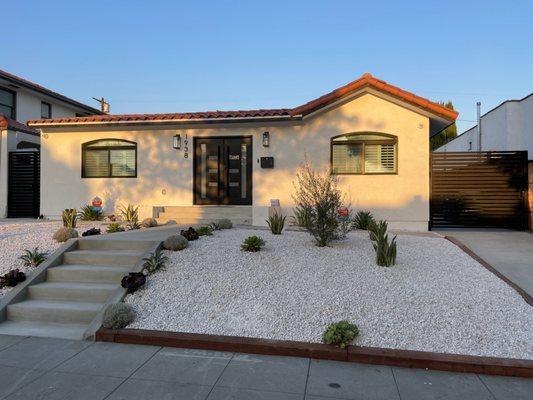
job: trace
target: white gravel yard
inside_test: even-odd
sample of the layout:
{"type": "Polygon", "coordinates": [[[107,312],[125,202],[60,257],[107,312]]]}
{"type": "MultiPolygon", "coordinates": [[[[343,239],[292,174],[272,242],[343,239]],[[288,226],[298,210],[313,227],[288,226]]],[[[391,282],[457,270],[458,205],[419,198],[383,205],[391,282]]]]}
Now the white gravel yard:
{"type": "Polygon", "coordinates": [[[145,288],[125,299],[137,309],[137,320],[128,327],[162,330],[320,342],[322,334],[329,323],[344,319],[358,324],[361,335],[355,340],[357,345],[476,355],[533,359],[533,309],[516,292],[454,245],[443,238],[405,235],[398,236],[398,264],[388,269],[375,265],[373,248],[366,232],[352,232],[346,240],[327,248],[316,247],[306,232],[285,232],[278,237],[265,230],[234,229],[215,232],[214,236],[200,238],[183,251],[166,253],[171,258],[165,270],[150,276],[145,288]],[[263,237],[267,243],[260,253],[250,253],[239,251],[243,239],[254,234],[263,237]]]}
{"type": "MultiPolygon", "coordinates": [[[[41,251],[51,253],[57,249],[61,244],[54,241],[52,237],[56,230],[63,225],[61,221],[39,221],[17,222],[3,221],[0,225],[0,275],[6,274],[9,270],[17,268],[29,275],[31,270],[23,266],[22,261],[18,259],[23,253],[24,249],[33,250],[36,246],[41,251]]],[[[78,221],[78,225],[77,229],[79,234],[92,227],[100,227],[101,222],[86,222],[78,221]]],[[[12,289],[13,288],[4,288],[0,290],[0,297],[12,289]]]]}

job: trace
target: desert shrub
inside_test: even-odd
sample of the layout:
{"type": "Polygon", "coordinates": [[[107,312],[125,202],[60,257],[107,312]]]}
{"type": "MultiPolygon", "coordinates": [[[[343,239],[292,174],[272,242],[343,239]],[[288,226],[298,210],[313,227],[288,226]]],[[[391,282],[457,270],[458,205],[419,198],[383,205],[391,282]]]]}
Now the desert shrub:
{"type": "Polygon", "coordinates": [[[194,228],[190,227],[186,230],[181,230],[180,234],[184,237],[189,241],[193,241],[198,239],[199,238],[199,234],[198,233],[194,228]]]}
{"type": "Polygon", "coordinates": [[[304,228],[313,236],[318,246],[326,246],[333,240],[339,237],[338,230],[339,226],[338,211],[342,205],[342,195],[336,177],[327,172],[321,172],[314,171],[307,158],[297,171],[296,180],[294,184],[296,191],[293,196],[296,206],[294,213],[303,217],[304,228]]]}
{"type": "Polygon", "coordinates": [[[135,217],[130,221],[128,222],[127,227],[130,230],[136,230],[141,229],[141,225],[139,222],[137,217],[135,217]]]}
{"type": "Polygon", "coordinates": [[[367,228],[369,235],[370,239],[373,241],[377,241],[379,237],[383,237],[386,234],[388,227],[387,221],[381,220],[377,222],[372,220],[369,224],[367,228]]]}
{"type": "Polygon", "coordinates": [[[375,222],[373,215],[368,211],[358,211],[355,216],[353,221],[355,229],[366,230],[367,230],[370,224],[374,222],[375,222]]]}
{"type": "Polygon", "coordinates": [[[82,233],[82,237],[97,235],[99,235],[101,234],[101,230],[93,227],[94,228],[91,228],[82,233]]]}
{"type": "Polygon", "coordinates": [[[102,210],[97,209],[93,208],[89,203],[81,208],[78,214],[80,219],[83,221],[99,221],[103,219],[103,214],[102,210]]]}
{"type": "Polygon", "coordinates": [[[120,207],[119,211],[123,218],[125,222],[130,222],[136,219],[138,220],[138,207],[136,207],[130,204],[129,204],[125,206],[124,205],[120,207]]]}
{"type": "Polygon", "coordinates": [[[66,209],[62,211],[62,218],[63,226],[66,228],[76,228],[77,217],[77,213],[76,209],[66,209]]]}
{"type": "Polygon", "coordinates": [[[269,217],[266,221],[272,233],[273,234],[278,235],[282,233],[285,223],[286,217],[281,214],[275,213],[270,216],[269,217]]]}
{"type": "Polygon", "coordinates": [[[241,245],[241,250],[243,251],[252,252],[256,252],[260,251],[263,246],[264,246],[265,242],[263,239],[257,236],[253,235],[246,238],[241,245]]]}
{"type": "Polygon", "coordinates": [[[184,237],[180,235],[173,235],[169,237],[163,242],[163,248],[167,250],[174,251],[179,251],[184,249],[188,247],[188,240],[184,237]]]}
{"type": "Polygon", "coordinates": [[[346,348],[355,338],[359,334],[359,330],[356,324],[352,324],[345,320],[330,324],[324,333],[322,339],[325,344],[329,344],[336,345],[342,348],[346,348]]]}
{"type": "Polygon", "coordinates": [[[133,293],[143,286],[146,282],[146,277],[143,273],[139,272],[132,272],[122,278],[121,282],[121,286],[126,289],[128,294],[133,293]]]}
{"type": "Polygon", "coordinates": [[[372,243],[376,254],[376,261],[377,265],[385,267],[389,267],[395,264],[396,260],[397,249],[396,242],[396,236],[389,242],[387,233],[376,237],[376,240],[372,243]]]}
{"type": "Polygon", "coordinates": [[[159,250],[155,250],[157,251],[151,253],[148,257],[143,258],[144,263],[143,266],[143,270],[149,275],[159,270],[164,270],[165,264],[169,259],[159,250]]]}
{"type": "Polygon", "coordinates": [[[106,309],[103,316],[102,327],[110,329],[120,329],[125,327],[135,320],[135,313],[133,309],[130,305],[123,303],[116,303],[114,304],[110,304],[106,309]]]}
{"type": "Polygon", "coordinates": [[[7,273],[1,276],[0,277],[0,289],[6,287],[14,287],[19,283],[25,281],[26,277],[26,275],[22,272],[17,269],[13,269],[15,270],[11,270],[7,273]]]}
{"type": "Polygon", "coordinates": [[[125,228],[121,226],[121,224],[117,222],[112,222],[114,223],[110,223],[107,227],[106,232],[109,233],[124,232],[125,230],[125,228]]]}
{"type": "Polygon", "coordinates": [[[48,253],[39,251],[38,247],[36,247],[32,250],[25,249],[23,255],[18,258],[23,261],[23,265],[26,267],[36,267],[46,260],[48,253]]]}
{"type": "Polygon", "coordinates": [[[146,228],[155,227],[158,225],[157,220],[154,218],[146,218],[142,220],[141,225],[142,226],[146,228]]]}
{"type": "Polygon", "coordinates": [[[53,238],[56,241],[61,243],[66,241],[72,238],[77,238],[78,236],[78,232],[74,229],[73,228],[61,227],[54,233],[53,238]]]}
{"type": "Polygon", "coordinates": [[[228,219],[224,218],[216,221],[211,222],[210,225],[213,229],[213,230],[217,230],[230,229],[233,227],[233,223],[228,219]]]}
{"type": "Polygon", "coordinates": [[[211,236],[213,233],[212,234],[213,230],[210,226],[202,226],[197,229],[198,236],[211,236]]]}

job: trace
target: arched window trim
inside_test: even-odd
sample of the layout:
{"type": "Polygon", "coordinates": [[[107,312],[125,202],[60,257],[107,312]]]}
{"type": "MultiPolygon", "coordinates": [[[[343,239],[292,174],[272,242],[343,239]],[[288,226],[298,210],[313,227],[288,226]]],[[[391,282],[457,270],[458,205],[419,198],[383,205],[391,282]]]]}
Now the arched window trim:
{"type": "Polygon", "coordinates": [[[350,132],[331,137],[330,142],[330,170],[332,175],[394,175],[398,174],[398,136],[382,132],[368,131],[358,131],[356,132],[350,132]],[[365,145],[394,145],[394,171],[367,172],[366,170],[364,158],[365,152],[365,145]],[[335,172],[333,158],[334,151],[334,146],[343,145],[361,145],[361,153],[363,156],[362,163],[362,170],[359,172],[335,172]],[[372,140],[364,139],[358,140],[355,138],[351,138],[345,141],[334,141],[338,138],[352,136],[359,136],[370,135],[380,136],[384,139],[370,139],[372,140]]]}
{"type": "Polygon", "coordinates": [[[86,179],[97,178],[137,178],[137,144],[136,142],[119,138],[103,138],[101,139],[93,140],[82,144],[81,177],[86,179]],[[134,175],[113,175],[112,166],[110,160],[112,150],[134,150],[134,175]],[[91,150],[106,151],[108,152],[108,175],[99,175],[97,176],[93,175],[87,176],[86,171],[86,152],[91,150]],[[115,145],[90,148],[90,146],[102,141],[116,141],[129,144],[127,145],[115,145]]]}

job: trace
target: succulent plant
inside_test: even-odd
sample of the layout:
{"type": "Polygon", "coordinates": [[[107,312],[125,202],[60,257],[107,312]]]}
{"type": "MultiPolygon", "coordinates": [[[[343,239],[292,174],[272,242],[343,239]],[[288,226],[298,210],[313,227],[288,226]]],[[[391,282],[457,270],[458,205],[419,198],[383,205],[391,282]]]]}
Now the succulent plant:
{"type": "Polygon", "coordinates": [[[23,255],[18,258],[23,261],[23,265],[26,267],[36,267],[46,260],[48,253],[39,251],[38,247],[36,247],[32,250],[25,249],[23,255]]]}
{"type": "Polygon", "coordinates": [[[77,213],[76,209],[66,209],[62,211],[62,218],[63,226],[67,228],[76,228],[77,218],[77,213]]]}
{"type": "Polygon", "coordinates": [[[99,209],[94,208],[94,207],[89,204],[87,204],[81,208],[78,214],[80,219],[83,221],[99,221],[103,219],[103,212],[99,209]]]}
{"type": "Polygon", "coordinates": [[[260,251],[263,246],[264,246],[265,242],[263,239],[255,235],[247,237],[241,245],[241,250],[243,251],[252,252],[256,252],[260,251]]]}
{"type": "Polygon", "coordinates": [[[374,218],[370,212],[368,211],[358,211],[355,216],[353,221],[354,227],[355,229],[366,230],[367,230],[372,223],[375,222],[374,218]]]}
{"type": "Polygon", "coordinates": [[[99,235],[101,234],[101,230],[93,227],[82,233],[82,237],[97,235],[99,235]]]}
{"type": "Polygon", "coordinates": [[[121,232],[125,231],[124,227],[122,227],[120,223],[116,222],[113,222],[108,225],[106,232],[108,233],[112,233],[121,232]]]}
{"type": "Polygon", "coordinates": [[[193,241],[198,239],[199,238],[199,234],[198,233],[194,228],[190,227],[186,230],[181,230],[180,234],[184,237],[189,241],[193,241]]]}
{"type": "Polygon", "coordinates": [[[121,283],[122,287],[127,289],[127,293],[129,294],[133,293],[143,286],[146,282],[146,276],[141,272],[132,272],[122,278],[121,283]]]}
{"type": "Polygon", "coordinates": [[[266,221],[272,233],[273,234],[278,235],[282,233],[285,223],[286,217],[281,214],[275,213],[270,216],[269,217],[266,221]]]}
{"type": "Polygon", "coordinates": [[[213,228],[210,226],[202,226],[197,229],[198,236],[211,236],[213,233],[213,228]]]}
{"type": "Polygon", "coordinates": [[[137,218],[138,221],[138,207],[136,207],[130,204],[121,207],[119,210],[125,222],[130,222],[137,218]]]}
{"type": "Polygon", "coordinates": [[[26,276],[24,272],[19,271],[19,269],[13,269],[15,270],[11,270],[7,273],[2,276],[0,276],[0,288],[9,287],[15,287],[17,284],[26,280],[26,276]]]}
{"type": "Polygon", "coordinates": [[[356,324],[352,324],[345,320],[330,324],[327,329],[324,333],[322,339],[325,344],[329,344],[336,345],[342,348],[346,348],[355,338],[359,334],[359,330],[356,324]]]}
{"type": "Polygon", "coordinates": [[[144,263],[143,270],[149,275],[159,270],[164,270],[165,264],[169,259],[159,250],[155,250],[157,251],[151,253],[148,257],[143,258],[144,263]]]}

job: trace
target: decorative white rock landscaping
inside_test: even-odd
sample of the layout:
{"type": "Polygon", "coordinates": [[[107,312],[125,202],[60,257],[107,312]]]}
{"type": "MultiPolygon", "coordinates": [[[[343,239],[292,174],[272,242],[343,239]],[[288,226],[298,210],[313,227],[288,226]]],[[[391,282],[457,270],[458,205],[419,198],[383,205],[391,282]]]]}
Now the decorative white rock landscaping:
{"type": "Polygon", "coordinates": [[[360,332],[355,345],[475,355],[533,359],[533,309],[515,291],[453,244],[439,237],[404,235],[398,236],[398,257],[396,266],[388,268],[376,266],[373,248],[366,232],[351,232],[347,239],[325,248],[316,247],[306,232],[286,232],[277,236],[263,230],[232,229],[216,232],[212,237],[202,237],[183,251],[165,253],[170,259],[165,270],[150,276],[145,287],[125,299],[136,309],[137,319],[128,327],[149,329],[315,342],[321,342],[322,333],[330,323],[345,319],[358,325],[360,332]],[[255,234],[266,240],[266,246],[259,253],[249,253],[239,250],[244,238],[255,234]]]}

